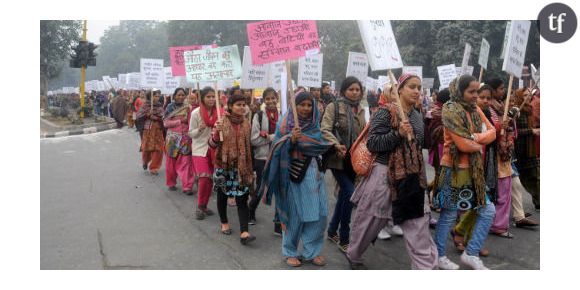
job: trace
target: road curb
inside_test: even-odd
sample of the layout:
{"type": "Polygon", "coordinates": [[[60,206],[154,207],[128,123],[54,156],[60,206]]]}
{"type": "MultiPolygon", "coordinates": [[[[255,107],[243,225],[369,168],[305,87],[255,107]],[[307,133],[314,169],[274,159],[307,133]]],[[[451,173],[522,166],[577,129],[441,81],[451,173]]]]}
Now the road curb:
{"type": "Polygon", "coordinates": [[[82,128],[71,130],[60,131],[52,133],[46,133],[40,134],[40,138],[51,138],[68,136],[77,135],[90,134],[100,132],[117,128],[116,123],[106,123],[108,124],[103,124],[96,126],[86,128],[82,128]]]}

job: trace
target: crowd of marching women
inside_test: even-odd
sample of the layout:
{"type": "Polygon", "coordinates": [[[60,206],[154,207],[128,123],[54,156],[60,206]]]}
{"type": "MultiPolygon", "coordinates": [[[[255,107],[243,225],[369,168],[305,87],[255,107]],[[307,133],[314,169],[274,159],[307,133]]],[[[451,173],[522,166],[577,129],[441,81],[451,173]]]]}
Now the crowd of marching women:
{"type": "Polygon", "coordinates": [[[457,250],[462,251],[460,262],[472,269],[486,269],[480,257],[490,255],[484,244],[489,233],[509,239],[515,237],[510,231],[510,211],[516,227],[535,227],[540,224],[523,211],[521,186],[531,194],[536,210],[540,209],[539,178],[539,88],[520,88],[512,96],[506,96],[506,86],[501,79],[491,79],[482,83],[468,74],[458,77],[445,89],[424,97],[420,77],[404,73],[395,85],[387,85],[380,93],[368,92],[369,115],[361,104],[365,89],[356,77],[346,77],[335,97],[327,83],[312,89],[298,88],[291,99],[295,109],[283,114],[279,111],[280,94],[272,88],[265,89],[259,102],[252,97],[252,91],[236,87],[217,92],[209,86],[200,90],[177,88],[172,96],[165,98],[156,90],[118,93],[127,103],[122,112],[129,127],[136,127],[141,137],[142,168],[157,176],[165,158],[165,176],[168,189],[175,192],[179,178],[183,194],[197,195],[196,220],[202,220],[214,214],[209,203],[211,195],[215,195],[221,235],[239,234],[241,244],[246,245],[256,239],[248,226],[256,223],[256,211],[261,202],[275,207],[274,231],[282,236],[282,255],[289,266],[297,267],[307,262],[321,267],[327,263],[321,253],[326,235],[345,254],[352,269],[366,269],[362,257],[370,244],[390,233],[402,232],[413,269],[460,269],[446,254],[447,239],[451,239],[457,250]],[[333,209],[329,207],[325,176],[331,173],[338,187],[337,201],[333,209]],[[237,206],[239,233],[229,226],[227,206],[237,206]],[[435,167],[435,178],[427,181],[426,164],[435,167]],[[439,212],[438,221],[432,217],[431,211],[439,212]],[[424,160],[423,150],[428,151],[428,158],[424,160]]]}

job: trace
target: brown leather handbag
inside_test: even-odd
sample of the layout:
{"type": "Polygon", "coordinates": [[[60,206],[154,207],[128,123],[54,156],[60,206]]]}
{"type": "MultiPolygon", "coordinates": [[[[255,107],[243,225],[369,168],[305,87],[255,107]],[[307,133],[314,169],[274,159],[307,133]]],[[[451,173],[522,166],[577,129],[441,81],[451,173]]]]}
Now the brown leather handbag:
{"type": "Polygon", "coordinates": [[[367,147],[368,133],[370,126],[370,121],[364,128],[361,133],[353,144],[350,149],[350,153],[352,166],[356,174],[363,176],[367,176],[377,155],[370,152],[367,147]]]}

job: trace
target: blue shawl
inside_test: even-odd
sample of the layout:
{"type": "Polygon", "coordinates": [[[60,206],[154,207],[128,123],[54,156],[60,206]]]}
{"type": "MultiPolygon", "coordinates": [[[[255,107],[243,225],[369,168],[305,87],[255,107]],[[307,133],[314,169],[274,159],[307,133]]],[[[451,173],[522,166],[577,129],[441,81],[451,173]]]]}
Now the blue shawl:
{"type": "Polygon", "coordinates": [[[313,115],[309,122],[300,124],[301,128],[302,136],[294,146],[291,142],[291,133],[294,126],[293,112],[289,110],[278,122],[272,147],[271,147],[263,173],[263,177],[261,187],[258,192],[258,198],[264,196],[263,202],[271,206],[272,196],[276,196],[276,211],[278,212],[281,224],[286,225],[288,221],[288,216],[289,208],[287,195],[290,181],[289,168],[292,158],[306,156],[316,157],[324,153],[333,145],[322,140],[320,128],[320,113],[315,99],[313,101],[313,115]]]}

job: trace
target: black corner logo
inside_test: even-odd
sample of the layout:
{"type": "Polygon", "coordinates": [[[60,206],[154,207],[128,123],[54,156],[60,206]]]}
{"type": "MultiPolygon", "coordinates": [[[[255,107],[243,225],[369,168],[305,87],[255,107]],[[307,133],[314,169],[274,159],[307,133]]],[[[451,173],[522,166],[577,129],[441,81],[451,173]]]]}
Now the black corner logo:
{"type": "Polygon", "coordinates": [[[561,43],[570,39],[575,33],[577,26],[577,20],[576,15],[570,7],[562,3],[552,3],[543,8],[538,15],[538,23],[540,30],[540,35],[546,40],[553,43],[561,43]]]}

